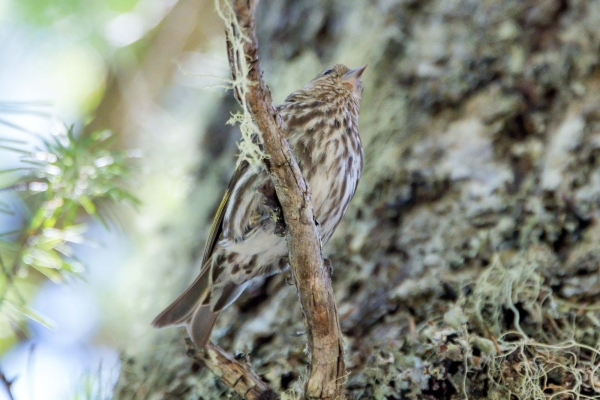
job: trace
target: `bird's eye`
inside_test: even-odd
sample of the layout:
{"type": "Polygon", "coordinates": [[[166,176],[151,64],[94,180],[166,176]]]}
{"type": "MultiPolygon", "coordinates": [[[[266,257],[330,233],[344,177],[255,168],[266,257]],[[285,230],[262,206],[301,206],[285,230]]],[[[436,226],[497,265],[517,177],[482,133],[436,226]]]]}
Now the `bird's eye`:
{"type": "Polygon", "coordinates": [[[332,69],[328,69],[330,70],[326,70],[322,75],[323,76],[331,74],[333,71],[332,69]]]}

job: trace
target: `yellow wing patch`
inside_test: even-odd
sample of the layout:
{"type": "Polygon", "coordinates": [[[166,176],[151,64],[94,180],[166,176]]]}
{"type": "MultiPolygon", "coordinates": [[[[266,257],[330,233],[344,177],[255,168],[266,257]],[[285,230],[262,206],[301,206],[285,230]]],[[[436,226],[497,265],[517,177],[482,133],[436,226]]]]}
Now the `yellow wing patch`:
{"type": "Polygon", "coordinates": [[[222,224],[225,212],[230,198],[234,188],[241,176],[245,173],[249,166],[248,162],[244,161],[243,160],[237,168],[230,181],[213,220],[212,224],[203,255],[202,265],[206,268],[207,266],[207,262],[210,258],[214,250],[215,245],[222,230],[222,224]]]}

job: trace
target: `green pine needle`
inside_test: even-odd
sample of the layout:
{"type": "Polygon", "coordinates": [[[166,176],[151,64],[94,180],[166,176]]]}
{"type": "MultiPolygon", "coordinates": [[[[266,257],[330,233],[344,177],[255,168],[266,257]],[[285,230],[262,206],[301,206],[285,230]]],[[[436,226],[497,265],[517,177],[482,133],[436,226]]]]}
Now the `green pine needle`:
{"type": "MultiPolygon", "coordinates": [[[[43,141],[42,146],[34,151],[25,149],[25,142],[11,139],[0,138],[0,151],[12,152],[21,156],[21,166],[0,171],[0,191],[13,191],[19,194],[26,216],[20,229],[7,232],[0,231],[0,257],[11,261],[0,270],[0,281],[5,282],[0,288],[0,312],[10,313],[13,318],[16,311],[24,318],[44,320],[26,306],[26,301],[16,302],[13,290],[17,280],[25,278],[33,269],[55,282],[62,282],[71,277],[79,277],[84,267],[74,258],[71,244],[87,242],[84,237],[85,225],[81,223],[88,216],[95,217],[107,227],[110,221],[107,211],[110,205],[120,203],[137,206],[140,202],[128,189],[133,168],[131,158],[126,151],[111,149],[112,132],[108,131],[96,132],[90,135],[76,135],[72,127],[64,133],[43,141]]],[[[0,212],[8,214],[13,212],[7,203],[0,203],[0,212]]],[[[5,111],[11,106],[0,103],[0,111],[5,111]]]]}

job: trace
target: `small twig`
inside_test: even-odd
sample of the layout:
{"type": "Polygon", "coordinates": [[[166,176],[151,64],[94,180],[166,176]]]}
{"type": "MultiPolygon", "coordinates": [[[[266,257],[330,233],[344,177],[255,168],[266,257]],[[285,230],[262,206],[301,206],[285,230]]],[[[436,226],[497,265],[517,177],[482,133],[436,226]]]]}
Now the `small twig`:
{"type": "MultiPolygon", "coordinates": [[[[244,37],[243,57],[239,57],[231,43],[228,43],[228,54],[234,83],[239,81],[240,61],[245,60],[247,64],[247,75],[248,85],[244,100],[260,132],[265,152],[268,156],[265,162],[284,214],[290,263],[292,269],[306,321],[309,349],[311,356],[309,375],[305,388],[305,397],[312,399],[340,399],[344,397],[345,369],[341,331],[329,274],[324,267],[319,233],[315,224],[309,188],[283,134],[284,128],[283,121],[272,104],[271,93],[263,80],[258,54],[258,43],[255,32],[256,0],[233,0],[233,9],[237,20],[232,27],[235,33],[244,37]],[[240,32],[235,31],[239,26],[240,32]]],[[[236,97],[240,100],[240,91],[236,90],[236,97]]]]}
{"type": "Polygon", "coordinates": [[[0,380],[3,384],[6,390],[7,395],[10,400],[14,400],[14,398],[11,391],[11,387],[13,383],[13,381],[8,380],[2,371],[0,371],[0,380]]]}
{"type": "Polygon", "coordinates": [[[502,354],[502,351],[499,345],[497,340],[489,328],[485,323],[480,324],[482,325],[488,337],[492,342],[494,346],[497,353],[498,354],[502,354]]]}
{"type": "Polygon", "coordinates": [[[276,400],[280,397],[273,391],[269,387],[252,369],[248,363],[241,363],[232,356],[221,349],[220,347],[209,342],[204,350],[197,351],[190,339],[186,339],[187,351],[188,356],[203,364],[226,385],[234,390],[245,399],[250,400],[276,400]]]}

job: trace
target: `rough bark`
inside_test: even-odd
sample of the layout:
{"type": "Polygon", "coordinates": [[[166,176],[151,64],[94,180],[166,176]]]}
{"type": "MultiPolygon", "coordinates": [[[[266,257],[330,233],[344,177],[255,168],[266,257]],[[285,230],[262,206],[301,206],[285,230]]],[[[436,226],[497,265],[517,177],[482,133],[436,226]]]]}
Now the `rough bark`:
{"type": "MultiPolygon", "coordinates": [[[[579,0],[517,1],[333,1],[310,5],[306,2],[265,0],[258,9],[258,33],[265,76],[277,100],[303,85],[323,66],[339,62],[352,66],[368,63],[359,126],[366,153],[364,174],[353,202],[334,238],[325,249],[336,266],[333,281],[345,343],[349,376],[345,394],[352,399],[504,399],[512,395],[524,399],[540,399],[560,392],[597,397],[599,323],[600,217],[600,54],[600,9],[597,2],[579,0]]],[[[251,288],[237,303],[221,315],[215,334],[223,348],[248,351],[254,368],[277,392],[297,394],[303,378],[297,371],[311,362],[303,351],[302,316],[295,294],[279,275],[251,288]]],[[[191,366],[181,342],[183,333],[159,332],[161,342],[169,342],[158,351],[149,346],[124,363],[116,398],[222,398],[228,390],[203,369],[191,366]]],[[[213,160],[202,161],[203,177],[182,214],[196,215],[213,160]]],[[[188,226],[168,231],[169,238],[190,230],[188,226]]],[[[208,225],[197,223],[195,236],[200,238],[208,225]]],[[[207,132],[207,140],[221,141],[221,133],[207,132]]],[[[231,153],[221,153],[221,166],[231,162],[231,153]]],[[[163,265],[165,276],[177,267],[168,262],[163,265]]],[[[180,254],[181,249],[162,248],[167,255],[180,254]]],[[[188,246],[202,247],[199,239],[188,246]]],[[[158,241],[168,236],[157,233],[158,241]]]]}
{"type": "Polygon", "coordinates": [[[208,368],[214,374],[226,385],[245,399],[250,400],[272,400],[279,399],[279,396],[269,388],[267,384],[253,371],[249,364],[240,362],[233,357],[222,350],[219,346],[209,343],[206,348],[199,351],[195,349],[190,339],[186,340],[188,351],[188,355],[208,368]]]}

